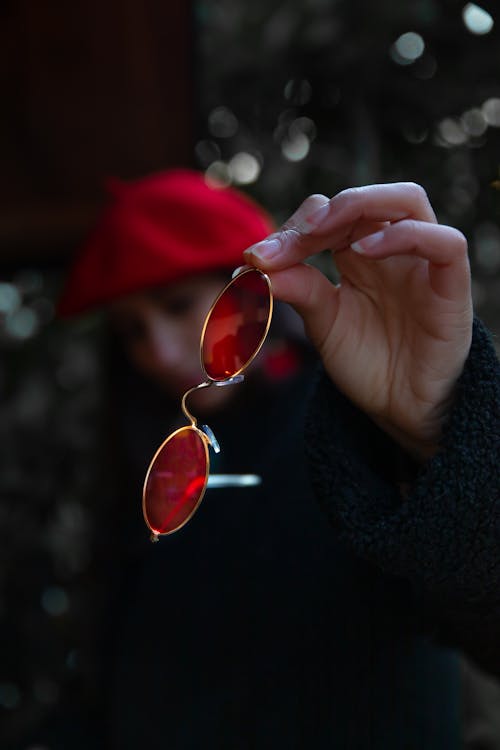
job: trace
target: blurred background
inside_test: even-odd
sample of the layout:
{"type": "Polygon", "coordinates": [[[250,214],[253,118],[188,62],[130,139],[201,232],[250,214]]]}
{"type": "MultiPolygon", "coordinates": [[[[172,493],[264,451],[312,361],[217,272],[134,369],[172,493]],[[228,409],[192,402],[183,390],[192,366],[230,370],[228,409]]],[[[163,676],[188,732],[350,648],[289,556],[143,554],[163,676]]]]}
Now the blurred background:
{"type": "Polygon", "coordinates": [[[95,574],[92,546],[103,490],[99,464],[105,410],[98,316],[69,324],[54,320],[54,304],[66,267],[102,206],[106,177],[133,178],[170,166],[190,165],[225,183],[236,185],[261,201],[280,223],[311,191],[332,194],[351,186],[384,181],[413,180],[425,186],[440,221],[460,228],[469,239],[476,311],[497,335],[500,327],[500,16],[493,0],[478,5],[450,0],[380,0],[376,4],[363,0],[216,0],[190,3],[185,0],[73,0],[4,0],[0,9],[0,83],[3,106],[0,127],[0,713],[2,737],[12,738],[50,713],[68,691],[84,691],[90,663],[82,657],[82,632],[92,626],[92,607],[86,591],[95,574]]]}

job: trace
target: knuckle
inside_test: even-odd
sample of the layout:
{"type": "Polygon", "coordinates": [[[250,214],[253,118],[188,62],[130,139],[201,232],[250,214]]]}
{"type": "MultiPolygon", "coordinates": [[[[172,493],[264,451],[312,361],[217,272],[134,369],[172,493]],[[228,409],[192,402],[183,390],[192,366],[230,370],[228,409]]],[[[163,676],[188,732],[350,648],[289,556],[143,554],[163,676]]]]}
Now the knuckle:
{"type": "Polygon", "coordinates": [[[310,195],[306,198],[306,202],[311,202],[324,203],[328,201],[329,201],[329,197],[323,194],[319,193],[315,193],[310,195]]]}
{"type": "Polygon", "coordinates": [[[335,202],[345,202],[357,197],[365,191],[365,187],[351,187],[346,189],[345,189],[338,193],[335,197],[335,202]]]}
{"type": "Polygon", "coordinates": [[[460,254],[466,256],[468,255],[468,242],[466,237],[460,230],[456,229],[455,232],[457,251],[460,254]]]}
{"type": "Polygon", "coordinates": [[[426,191],[423,186],[415,182],[410,181],[403,183],[404,188],[413,196],[418,199],[422,201],[429,202],[428,195],[426,191]]]}
{"type": "Polygon", "coordinates": [[[312,228],[314,228],[314,222],[313,218],[316,212],[323,206],[329,203],[329,199],[325,196],[321,194],[312,194],[306,198],[295,212],[283,224],[281,228],[281,232],[293,232],[296,236],[310,233],[312,228]]]}
{"type": "Polygon", "coordinates": [[[300,239],[303,237],[303,233],[299,227],[290,222],[286,222],[281,229],[281,235],[282,241],[286,244],[290,241],[300,239]]]}
{"type": "Polygon", "coordinates": [[[362,206],[364,197],[367,193],[367,186],[361,186],[357,187],[352,187],[344,189],[335,195],[331,200],[332,203],[338,211],[345,209],[357,210],[355,206],[362,206]]]}
{"type": "Polygon", "coordinates": [[[418,246],[419,242],[419,224],[415,219],[410,219],[405,222],[405,228],[406,240],[409,246],[414,248],[418,246]]]}

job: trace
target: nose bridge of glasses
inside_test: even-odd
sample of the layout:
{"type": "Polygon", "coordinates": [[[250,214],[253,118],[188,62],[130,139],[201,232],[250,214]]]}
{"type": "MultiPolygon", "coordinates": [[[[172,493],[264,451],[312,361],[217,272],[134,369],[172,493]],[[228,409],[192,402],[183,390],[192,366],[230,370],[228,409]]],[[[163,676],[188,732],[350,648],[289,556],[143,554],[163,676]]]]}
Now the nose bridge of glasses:
{"type": "Polygon", "coordinates": [[[191,393],[200,389],[209,387],[213,384],[211,380],[207,380],[191,388],[185,392],[182,398],[181,405],[182,410],[185,416],[191,424],[192,427],[197,427],[197,419],[192,415],[187,406],[187,400],[191,393]]]}

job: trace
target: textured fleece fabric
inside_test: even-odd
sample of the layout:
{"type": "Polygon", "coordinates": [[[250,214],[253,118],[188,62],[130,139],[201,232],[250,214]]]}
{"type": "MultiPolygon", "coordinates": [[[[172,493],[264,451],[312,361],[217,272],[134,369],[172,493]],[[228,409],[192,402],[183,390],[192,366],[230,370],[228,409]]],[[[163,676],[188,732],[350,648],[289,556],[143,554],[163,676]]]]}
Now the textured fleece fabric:
{"type": "Polygon", "coordinates": [[[311,403],[306,431],[308,455],[316,494],[341,540],[357,554],[387,574],[409,581],[421,606],[419,610],[423,626],[442,642],[462,648],[488,671],[500,674],[500,367],[489,332],[475,319],[471,350],[457,386],[454,403],[445,427],[439,452],[421,468],[415,470],[409,492],[402,497],[396,481],[398,468],[406,461],[399,448],[347,400],[323,374],[311,403]]]}

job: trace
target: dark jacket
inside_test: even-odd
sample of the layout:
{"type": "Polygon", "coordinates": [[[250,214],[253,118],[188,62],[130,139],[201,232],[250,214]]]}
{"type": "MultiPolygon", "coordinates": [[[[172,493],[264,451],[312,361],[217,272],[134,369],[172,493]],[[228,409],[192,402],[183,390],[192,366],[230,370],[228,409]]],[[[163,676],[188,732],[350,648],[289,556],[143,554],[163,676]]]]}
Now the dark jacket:
{"type": "MultiPolygon", "coordinates": [[[[308,367],[296,377],[255,389],[248,382],[223,416],[210,422],[223,450],[212,462],[212,472],[253,472],[263,477],[260,488],[209,490],[196,514],[182,530],[151,545],[140,512],[140,483],[152,452],[170,428],[171,415],[148,409],[138,400],[128,402],[135,431],[127,428],[129,487],[134,509],[123,508],[123,518],[133,520],[117,526],[119,573],[105,639],[101,720],[91,746],[108,750],[282,750],[456,750],[460,745],[458,658],[454,648],[463,648],[489,670],[500,672],[499,603],[500,525],[498,466],[500,386],[499,365],[485,330],[476,322],[472,350],[458,388],[440,453],[421,469],[414,467],[394,444],[344,398],[324,376],[318,383],[308,367]],[[315,387],[308,411],[304,445],[305,396],[315,387]],[[398,481],[411,480],[411,491],[402,497],[398,481]]],[[[74,748],[81,733],[76,721],[65,740],[51,743],[50,748],[74,748]]]]}
{"type": "Polygon", "coordinates": [[[500,667],[494,614],[498,598],[498,453],[499,367],[485,331],[476,323],[472,351],[458,389],[455,407],[446,429],[442,452],[418,472],[396,446],[340,395],[327,379],[320,380],[310,405],[306,436],[310,475],[303,462],[303,405],[312,380],[310,373],[265,390],[245,390],[224,418],[211,424],[223,448],[211,471],[255,471],[264,478],[261,488],[208,491],[197,514],[183,530],[146,549],[139,564],[134,560],[134,585],[128,589],[120,626],[112,688],[111,747],[256,749],[397,748],[457,748],[459,744],[459,690],[457,657],[449,646],[463,646],[491,670],[500,667]],[[403,500],[397,484],[400,479],[413,480],[412,492],[403,500]],[[309,487],[311,476],[323,511],[322,515],[309,487]]]}

